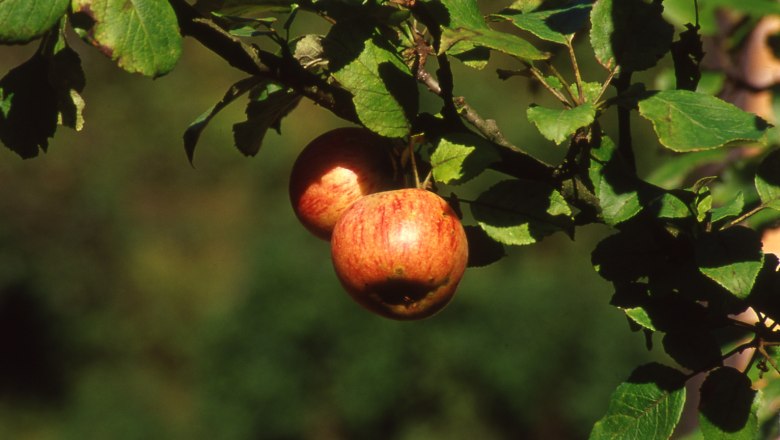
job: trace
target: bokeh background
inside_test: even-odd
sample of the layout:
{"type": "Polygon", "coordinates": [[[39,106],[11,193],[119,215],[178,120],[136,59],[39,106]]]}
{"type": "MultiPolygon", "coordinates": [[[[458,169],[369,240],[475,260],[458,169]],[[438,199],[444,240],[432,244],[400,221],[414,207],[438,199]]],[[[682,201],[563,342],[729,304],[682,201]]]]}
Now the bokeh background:
{"type": "MultiPolygon", "coordinates": [[[[358,307],[342,291],[330,265],[328,244],[309,235],[297,222],[287,199],[288,172],[297,154],[315,135],[346,124],[306,101],[282,123],[282,136],[270,132],[257,158],[244,158],[232,145],[231,125],[244,119],[242,99],[216,117],[201,137],[193,169],[186,160],[180,136],[191,121],[215,102],[241,74],[189,39],[182,60],[171,74],[154,80],[123,72],[96,51],[71,38],[87,73],[85,128],[80,134],[61,127],[45,155],[26,161],[0,147],[0,438],[7,439],[554,439],[584,438],[606,409],[610,393],[636,365],[659,356],[646,350],[643,334],[630,332],[623,314],[608,305],[611,289],[590,267],[590,250],[609,230],[595,226],[579,229],[575,241],[559,233],[535,246],[509,249],[509,256],[497,264],[468,271],[453,302],[442,313],[421,322],[400,323],[379,318],[358,307]]],[[[457,90],[486,117],[497,119],[514,142],[552,161],[563,149],[543,140],[523,116],[529,102],[549,102],[522,79],[499,82],[493,69],[518,67],[498,56],[482,73],[456,65],[457,90]]],[[[0,47],[0,73],[25,61],[36,47],[0,47]]],[[[602,80],[605,74],[584,54],[581,60],[587,79],[602,80]]],[[[486,174],[463,191],[480,191],[498,177],[486,174]]],[[[638,140],[648,127],[637,122],[638,140]]]]}

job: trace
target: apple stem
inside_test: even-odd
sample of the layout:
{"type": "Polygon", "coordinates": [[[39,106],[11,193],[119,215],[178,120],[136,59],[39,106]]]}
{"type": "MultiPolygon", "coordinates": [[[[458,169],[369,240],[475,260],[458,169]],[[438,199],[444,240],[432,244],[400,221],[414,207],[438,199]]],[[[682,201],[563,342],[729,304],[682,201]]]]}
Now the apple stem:
{"type": "Polygon", "coordinates": [[[426,189],[430,189],[431,185],[432,174],[432,170],[431,170],[427,173],[426,177],[422,183],[422,188],[426,189]]]}

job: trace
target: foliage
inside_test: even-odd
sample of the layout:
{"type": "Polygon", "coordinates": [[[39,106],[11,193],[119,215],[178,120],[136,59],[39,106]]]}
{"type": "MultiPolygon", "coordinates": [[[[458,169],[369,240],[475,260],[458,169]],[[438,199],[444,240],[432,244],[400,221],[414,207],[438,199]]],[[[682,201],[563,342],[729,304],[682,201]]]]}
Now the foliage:
{"type": "MultiPolygon", "coordinates": [[[[193,162],[199,136],[218,111],[247,94],[246,120],[233,125],[235,146],[245,155],[258,155],[269,127],[279,131],[283,120],[306,98],[341,118],[397,141],[400,155],[408,147],[431,173],[424,181],[455,186],[452,204],[469,206],[481,246],[473,246],[479,265],[501,259],[497,248],[533,244],[558,231],[575,238],[577,228],[599,223],[615,229],[591,253],[595,270],[615,287],[611,304],[625,312],[634,330],[663,334],[663,349],[679,368],[653,363],[638,367],[613,394],[606,415],[593,426],[591,438],[669,438],[679,422],[686,395],[684,384],[697,375],[707,374],[701,389],[700,422],[703,438],[753,437],[770,418],[765,415],[772,402],[759,398],[767,363],[778,369],[768,349],[779,342],[777,258],[763,253],[757,218],[778,217],[780,163],[770,123],[700,88],[703,37],[717,30],[710,26],[718,8],[731,7],[749,25],[764,14],[779,12],[771,0],[668,1],[625,0],[517,1],[484,17],[475,0],[308,0],[300,2],[253,0],[168,1],[138,0],[127,5],[98,0],[63,2],[0,2],[0,42],[12,44],[41,40],[38,52],[0,79],[0,141],[24,159],[45,151],[59,124],[81,129],[84,79],[79,57],[68,45],[68,27],[127,71],[155,77],[171,72],[181,55],[182,36],[192,37],[249,76],[230,87],[221,100],[196,119],[184,133],[184,150],[193,162]],[[509,58],[516,68],[498,70],[498,79],[525,78],[548,93],[551,99],[512,116],[529,120],[564,158],[550,165],[511,142],[494,120],[483,118],[464,96],[455,96],[454,62],[484,70],[493,58],[509,58]],[[673,156],[664,166],[675,182],[667,185],[641,175],[640,153],[660,147],[673,156]],[[671,61],[675,85],[659,91],[636,77],[671,61]],[[584,81],[574,40],[585,41],[588,56],[602,67],[598,81],[584,81]],[[293,35],[301,16],[322,16],[330,26],[325,34],[293,35]],[[632,114],[649,121],[656,139],[633,139],[632,114]],[[754,356],[743,370],[725,366],[723,362],[750,348],[754,356]],[[424,111],[422,93],[440,97],[439,111],[424,111]],[[477,177],[489,170],[506,175],[486,188],[477,177]],[[745,342],[727,349],[734,328],[744,330],[745,342]],[[618,117],[617,133],[606,133],[604,121],[613,113],[618,117]],[[734,315],[750,310],[758,316],[753,322],[737,321],[734,315]],[[477,191],[474,201],[457,196],[460,191],[477,191]],[[490,255],[480,258],[478,249],[490,249],[490,255]],[[715,175],[700,172],[718,165],[715,175]]],[[[399,161],[398,167],[409,176],[417,173],[415,160],[399,161]]],[[[730,33],[732,47],[739,47],[750,30],[730,33]]]]}

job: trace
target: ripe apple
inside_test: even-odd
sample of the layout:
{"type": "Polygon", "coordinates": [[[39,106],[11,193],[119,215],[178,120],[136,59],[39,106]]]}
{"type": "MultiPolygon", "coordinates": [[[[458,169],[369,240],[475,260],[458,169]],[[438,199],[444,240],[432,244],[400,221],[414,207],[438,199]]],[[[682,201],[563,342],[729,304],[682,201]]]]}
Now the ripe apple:
{"type": "Polygon", "coordinates": [[[292,169],[289,186],[290,199],[295,213],[302,224],[315,235],[326,240],[330,238],[334,225],[346,208],[359,198],[365,195],[394,188],[394,170],[391,153],[391,144],[389,140],[374,134],[367,129],[355,127],[345,127],[333,130],[323,134],[309,143],[297,158],[292,169]]]}
{"type": "Polygon", "coordinates": [[[468,258],[468,245],[464,229],[456,214],[446,201],[434,193],[421,189],[400,189],[372,194],[358,200],[344,213],[335,226],[331,240],[333,264],[337,275],[346,291],[362,306],[382,316],[399,320],[409,320],[425,318],[440,310],[450,301],[464,273],[468,258]]]}

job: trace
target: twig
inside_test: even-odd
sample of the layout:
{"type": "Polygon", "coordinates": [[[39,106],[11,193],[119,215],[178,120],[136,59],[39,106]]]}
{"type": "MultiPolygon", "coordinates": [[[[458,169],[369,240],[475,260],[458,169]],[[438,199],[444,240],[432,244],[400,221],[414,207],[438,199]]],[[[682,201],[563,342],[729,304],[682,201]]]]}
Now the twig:
{"type": "Polygon", "coordinates": [[[572,65],[573,70],[575,75],[576,84],[578,89],[578,99],[577,103],[580,104],[584,103],[584,99],[583,84],[580,71],[578,65],[572,42],[573,36],[566,39],[569,55],[572,65]]]}
{"type": "Polygon", "coordinates": [[[615,76],[619,70],[619,66],[614,67],[616,68],[611,69],[606,80],[604,82],[595,101],[598,102],[602,98],[615,76]]]}
{"type": "Polygon", "coordinates": [[[753,215],[766,208],[765,204],[762,203],[731,221],[722,227],[721,226],[721,231],[737,225],[741,223],[753,215]]]}
{"type": "MultiPolygon", "coordinates": [[[[542,73],[537,68],[530,64],[527,64],[528,69],[534,78],[546,89],[551,93],[563,104],[567,107],[573,107],[573,104],[563,95],[556,89],[549,84],[542,73]]],[[[556,69],[550,65],[551,69],[562,84],[564,89],[568,91],[569,95],[573,97],[569,88],[568,84],[556,69]]]]}

